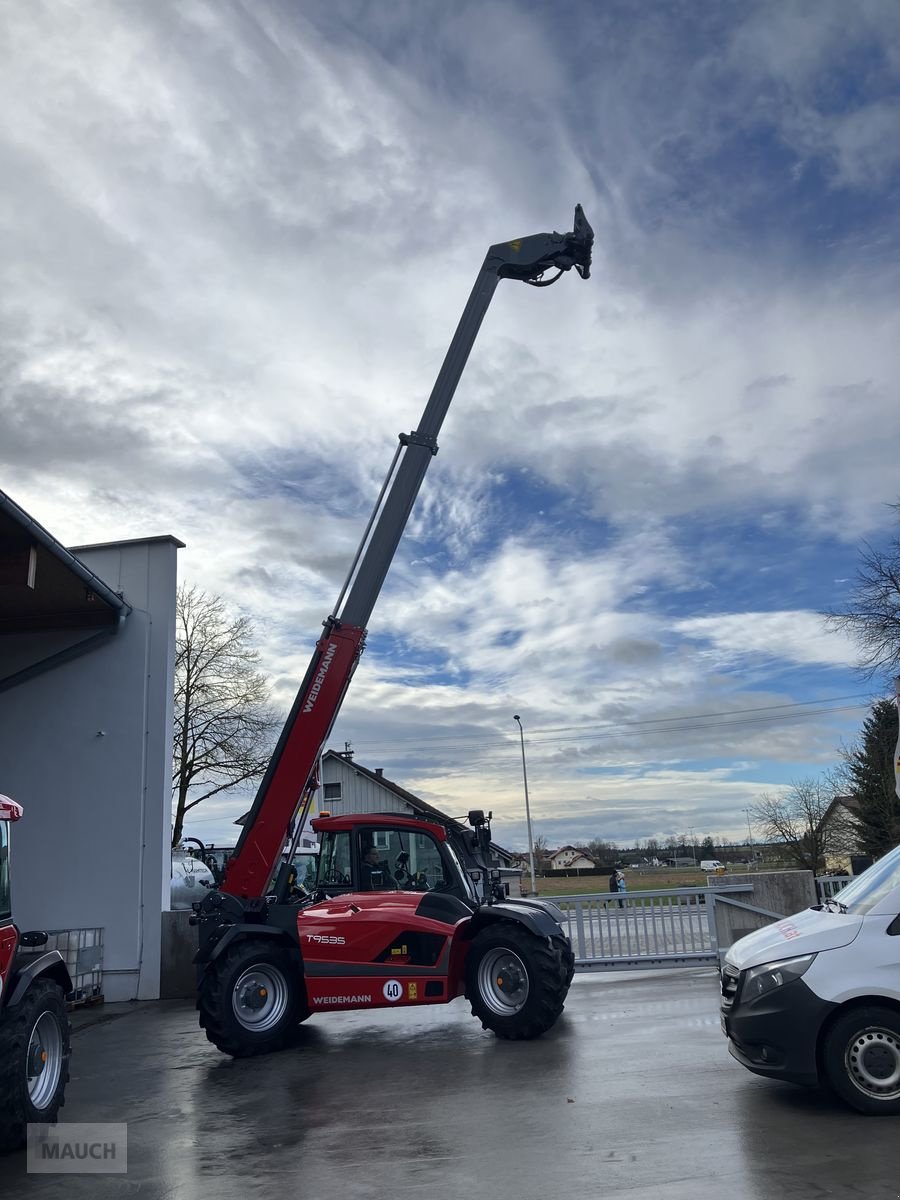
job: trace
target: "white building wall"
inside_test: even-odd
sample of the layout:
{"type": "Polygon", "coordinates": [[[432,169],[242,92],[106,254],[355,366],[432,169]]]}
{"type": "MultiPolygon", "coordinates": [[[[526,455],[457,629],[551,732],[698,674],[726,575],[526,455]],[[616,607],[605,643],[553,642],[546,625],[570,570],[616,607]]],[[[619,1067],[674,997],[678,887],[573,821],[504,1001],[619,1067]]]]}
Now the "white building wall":
{"type": "MultiPolygon", "coordinates": [[[[118,633],[92,651],[0,694],[0,789],[24,804],[25,816],[14,829],[13,876],[15,918],[23,928],[61,928],[104,927],[104,994],[107,1000],[150,999],[159,995],[161,910],[169,907],[172,706],[178,542],[164,538],[78,550],[78,557],[115,591],[122,592],[133,610],[118,633]]],[[[55,648],[59,635],[47,635],[47,648],[55,648]]]]}

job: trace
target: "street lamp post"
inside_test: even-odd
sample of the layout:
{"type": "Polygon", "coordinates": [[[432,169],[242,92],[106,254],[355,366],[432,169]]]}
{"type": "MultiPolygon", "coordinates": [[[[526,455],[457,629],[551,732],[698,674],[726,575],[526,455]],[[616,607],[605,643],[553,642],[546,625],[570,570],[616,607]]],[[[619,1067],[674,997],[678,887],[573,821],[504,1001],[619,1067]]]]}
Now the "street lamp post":
{"type": "Polygon", "coordinates": [[[751,867],[755,864],[752,833],[750,815],[750,809],[745,807],[744,812],[747,818],[748,834],[748,847],[750,858],[750,863],[751,867]]]}
{"type": "Polygon", "coordinates": [[[531,887],[532,896],[537,894],[535,871],[533,841],[528,789],[523,726],[519,715],[514,715],[513,719],[519,726],[520,734],[523,776],[528,841],[531,887]]]}
{"type": "Polygon", "coordinates": [[[696,848],[696,841],[693,827],[689,831],[691,836],[692,854],[694,869],[696,870],[697,865],[696,848]]]}

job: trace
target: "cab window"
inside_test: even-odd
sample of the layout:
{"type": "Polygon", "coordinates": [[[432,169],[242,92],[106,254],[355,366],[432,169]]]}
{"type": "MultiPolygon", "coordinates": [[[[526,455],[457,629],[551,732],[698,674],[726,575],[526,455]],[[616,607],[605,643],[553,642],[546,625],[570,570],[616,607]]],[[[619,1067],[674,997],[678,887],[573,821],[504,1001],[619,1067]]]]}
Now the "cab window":
{"type": "Polygon", "coordinates": [[[10,881],[9,868],[9,837],[8,822],[0,819],[0,920],[10,919],[11,913],[10,881]]]}
{"type": "Polygon", "coordinates": [[[443,890],[451,884],[436,841],[428,833],[403,829],[370,829],[357,832],[361,890],[393,889],[420,891],[443,890]]]}
{"type": "Polygon", "coordinates": [[[323,835],[318,867],[317,886],[327,889],[333,886],[350,886],[352,882],[350,851],[350,832],[330,832],[323,835]]]}

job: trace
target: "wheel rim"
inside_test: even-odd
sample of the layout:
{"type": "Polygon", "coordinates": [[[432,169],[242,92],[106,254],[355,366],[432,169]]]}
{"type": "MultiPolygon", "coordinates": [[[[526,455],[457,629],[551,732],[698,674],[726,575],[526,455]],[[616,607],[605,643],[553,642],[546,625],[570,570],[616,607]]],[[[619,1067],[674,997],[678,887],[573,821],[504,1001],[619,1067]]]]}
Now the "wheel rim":
{"type": "Polygon", "coordinates": [[[254,966],[244,971],[235,984],[232,993],[232,1006],[235,1017],[242,1027],[253,1032],[264,1032],[276,1026],[287,1011],[289,992],[287,981],[280,970],[268,964],[254,966]]]}
{"type": "Polygon", "coordinates": [[[478,985],[481,998],[494,1014],[502,1016],[513,1016],[522,1009],[527,1000],[529,992],[529,981],[527,969],[519,956],[510,949],[500,947],[485,953],[478,967],[478,985]]]}
{"type": "Polygon", "coordinates": [[[856,1087],[869,1097],[886,1101],[900,1098],[900,1036],[894,1031],[881,1027],[872,1027],[858,1033],[848,1045],[845,1057],[847,1072],[856,1087]]]}
{"type": "Polygon", "coordinates": [[[46,1011],[40,1014],[33,1027],[26,1054],[26,1077],[29,1100],[35,1109],[42,1110],[48,1107],[56,1093],[62,1071],[63,1059],[63,1035],[58,1019],[52,1012],[46,1011]]]}

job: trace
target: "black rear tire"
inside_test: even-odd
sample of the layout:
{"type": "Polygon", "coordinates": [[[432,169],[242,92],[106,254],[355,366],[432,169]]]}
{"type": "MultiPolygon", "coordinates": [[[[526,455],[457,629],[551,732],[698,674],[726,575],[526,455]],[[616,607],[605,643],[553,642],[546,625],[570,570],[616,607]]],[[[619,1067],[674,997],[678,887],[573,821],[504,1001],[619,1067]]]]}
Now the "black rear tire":
{"type": "Polygon", "coordinates": [[[520,926],[506,922],[483,929],[474,937],[466,959],[466,992],[474,1016],[498,1037],[511,1040],[533,1039],[551,1028],[562,1012],[569,985],[569,966],[558,938],[551,943],[520,926]]]}
{"type": "Polygon", "coordinates": [[[895,1010],[874,1005],[852,1009],[838,1018],[827,1032],[822,1048],[822,1064],[827,1081],[836,1094],[856,1110],[867,1115],[900,1115],[900,1014],[895,1010]]]}
{"type": "Polygon", "coordinates": [[[19,1003],[0,1012],[0,1152],[4,1153],[19,1149],[25,1144],[28,1123],[54,1123],[64,1102],[65,1088],[69,1078],[70,1026],[63,989],[51,980],[39,978],[32,983],[19,1003]]]}
{"type": "Polygon", "coordinates": [[[575,963],[575,956],[567,939],[559,938],[554,938],[554,943],[558,948],[560,952],[562,966],[564,974],[566,992],[567,994],[574,975],[575,963]]]}
{"type": "Polygon", "coordinates": [[[200,1024],[210,1041],[223,1052],[234,1057],[247,1057],[279,1050],[291,1043],[298,1025],[309,1015],[299,954],[282,944],[265,938],[238,938],[207,970],[200,984],[197,1006],[200,1012],[200,1024]]]}

